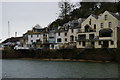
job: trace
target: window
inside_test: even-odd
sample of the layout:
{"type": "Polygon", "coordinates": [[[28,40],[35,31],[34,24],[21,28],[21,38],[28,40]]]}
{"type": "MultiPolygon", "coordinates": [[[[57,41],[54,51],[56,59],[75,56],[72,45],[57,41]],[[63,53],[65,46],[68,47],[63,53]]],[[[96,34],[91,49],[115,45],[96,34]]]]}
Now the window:
{"type": "Polygon", "coordinates": [[[111,41],[111,45],[115,44],[114,43],[114,41],[111,41]]]}
{"type": "Polygon", "coordinates": [[[101,45],[101,41],[99,41],[99,45],[101,45]]]}
{"type": "Polygon", "coordinates": [[[94,24],[94,29],[96,29],[96,24],[94,24]]]}
{"type": "Polygon", "coordinates": [[[82,34],[84,35],[78,35],[78,40],[85,40],[86,38],[86,34],[82,34]]]}
{"type": "Polygon", "coordinates": [[[40,42],[42,40],[39,39],[37,40],[36,41],[36,42],[40,42]]]}
{"type": "Polygon", "coordinates": [[[90,40],[94,39],[95,34],[94,36],[94,34],[89,34],[89,39],[92,39],[90,40]]]}
{"type": "Polygon", "coordinates": [[[57,42],[62,42],[61,38],[59,38],[58,37],[57,42]]]}
{"type": "Polygon", "coordinates": [[[65,38],[65,42],[67,42],[67,38],[65,38]]]}
{"type": "Polygon", "coordinates": [[[31,45],[28,46],[33,47],[31,45]]]}
{"type": "Polygon", "coordinates": [[[109,28],[113,27],[112,26],[112,22],[109,22],[108,25],[109,28]]]}
{"type": "Polygon", "coordinates": [[[113,32],[113,30],[111,29],[103,29],[99,31],[99,36],[102,37],[111,37],[113,32]]]}
{"type": "Polygon", "coordinates": [[[71,29],[72,34],[74,31],[74,29],[71,29]]]}
{"type": "Polygon", "coordinates": [[[33,40],[30,41],[33,43],[33,40]]]}
{"type": "Polygon", "coordinates": [[[70,36],[70,40],[71,42],[74,41],[74,36],[72,36],[74,35],[70,36]]]}
{"type": "Polygon", "coordinates": [[[81,42],[79,42],[79,45],[81,45],[81,42]]]}
{"type": "Polygon", "coordinates": [[[85,46],[86,45],[85,41],[83,41],[82,46],[85,46]]]}
{"type": "Polygon", "coordinates": [[[90,18],[89,25],[91,25],[91,20],[90,18]]]}
{"type": "Polygon", "coordinates": [[[60,36],[60,33],[57,34],[60,36]]]}
{"type": "Polygon", "coordinates": [[[103,23],[102,24],[101,22],[100,27],[103,28],[103,23]]]}
{"type": "Polygon", "coordinates": [[[67,36],[67,33],[65,33],[65,36],[67,36]]]}
{"type": "Polygon", "coordinates": [[[75,36],[75,40],[77,40],[77,36],[75,36]]]}
{"type": "Polygon", "coordinates": [[[38,37],[39,37],[38,33],[37,36],[38,37]]]}
{"type": "Polygon", "coordinates": [[[85,29],[84,28],[85,32],[89,32],[90,30],[90,26],[88,24],[84,27],[85,29]]]}
{"type": "Polygon", "coordinates": [[[43,36],[46,36],[44,33],[43,36]]]}
{"type": "Polygon", "coordinates": [[[33,37],[33,35],[30,36],[33,37]]]}
{"type": "Polygon", "coordinates": [[[106,14],[104,17],[104,18],[106,21],[108,17],[107,16],[106,14]]]}

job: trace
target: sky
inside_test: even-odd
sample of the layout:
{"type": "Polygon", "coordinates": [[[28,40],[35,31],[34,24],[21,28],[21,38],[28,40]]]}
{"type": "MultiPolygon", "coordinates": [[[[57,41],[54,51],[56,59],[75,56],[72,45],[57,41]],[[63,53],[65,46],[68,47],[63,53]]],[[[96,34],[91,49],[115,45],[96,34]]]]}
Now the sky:
{"type": "Polygon", "coordinates": [[[15,32],[17,32],[17,36],[22,36],[22,34],[26,32],[28,30],[32,29],[32,27],[33,27],[37,24],[38,24],[43,27],[45,27],[50,23],[56,19],[57,19],[58,15],[59,15],[59,11],[58,4],[57,2],[3,2],[2,5],[2,38],[3,40],[7,38],[8,36],[8,20],[10,23],[10,37],[14,37],[15,36],[15,32]]]}

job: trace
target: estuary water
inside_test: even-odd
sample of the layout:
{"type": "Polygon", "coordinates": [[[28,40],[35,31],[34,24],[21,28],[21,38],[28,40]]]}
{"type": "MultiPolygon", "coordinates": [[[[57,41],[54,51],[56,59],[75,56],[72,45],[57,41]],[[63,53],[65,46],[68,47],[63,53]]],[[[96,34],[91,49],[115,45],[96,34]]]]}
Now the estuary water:
{"type": "Polygon", "coordinates": [[[2,60],[2,77],[5,78],[118,78],[118,64],[116,63],[100,63],[84,62],[80,62],[64,61],[49,61],[33,60],[2,60]]]}

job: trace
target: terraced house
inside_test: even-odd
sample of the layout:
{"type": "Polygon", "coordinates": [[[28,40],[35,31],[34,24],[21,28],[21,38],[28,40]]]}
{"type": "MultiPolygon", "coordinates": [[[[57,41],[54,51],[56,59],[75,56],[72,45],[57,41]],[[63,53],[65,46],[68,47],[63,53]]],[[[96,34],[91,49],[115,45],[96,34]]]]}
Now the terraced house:
{"type": "Polygon", "coordinates": [[[110,12],[106,11],[105,11],[104,13],[99,15],[100,16],[91,15],[82,23],[81,28],[77,35],[78,39],[77,40],[77,48],[117,48],[119,46],[120,40],[120,16],[116,13],[117,14],[113,13],[110,12]]]}
{"type": "Polygon", "coordinates": [[[24,46],[23,44],[24,47],[33,48],[41,48],[43,41],[43,33],[42,33],[44,29],[40,26],[38,24],[34,26],[32,30],[28,30],[24,35],[23,33],[23,40],[24,38],[23,42],[24,40],[24,46]]]}
{"type": "Polygon", "coordinates": [[[64,24],[62,27],[58,28],[58,30],[56,32],[56,39],[57,47],[60,48],[76,48],[76,45],[77,33],[81,26],[81,23],[85,20],[81,18],[78,19],[70,21],[69,22],[64,24]]]}
{"type": "Polygon", "coordinates": [[[75,19],[66,23],[62,26],[54,27],[53,28],[47,27],[43,28],[37,24],[37,25],[33,27],[34,28],[23,35],[23,40],[22,38],[21,43],[23,47],[27,47],[30,49],[50,49],[55,49],[78,48],[118,48],[116,47],[120,46],[120,18],[119,14],[115,13],[110,13],[112,12],[105,11],[104,13],[97,16],[92,14],[87,18],[86,19],[84,18],[75,19]]]}

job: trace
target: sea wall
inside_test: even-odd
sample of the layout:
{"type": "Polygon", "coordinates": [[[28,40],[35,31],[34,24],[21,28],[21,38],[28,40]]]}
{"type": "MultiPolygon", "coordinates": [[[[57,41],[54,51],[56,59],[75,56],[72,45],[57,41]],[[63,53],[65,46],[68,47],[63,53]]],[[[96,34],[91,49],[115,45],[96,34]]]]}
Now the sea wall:
{"type": "Polygon", "coordinates": [[[104,61],[115,61],[120,62],[120,49],[110,49],[104,48],[102,49],[69,49],[53,50],[48,50],[50,49],[42,50],[3,50],[2,53],[2,58],[5,59],[9,59],[24,58],[28,58],[43,59],[72,59],[70,60],[75,59],[79,59],[90,60],[94,60],[98,61],[96,60],[101,61],[99,60],[104,61]]]}

